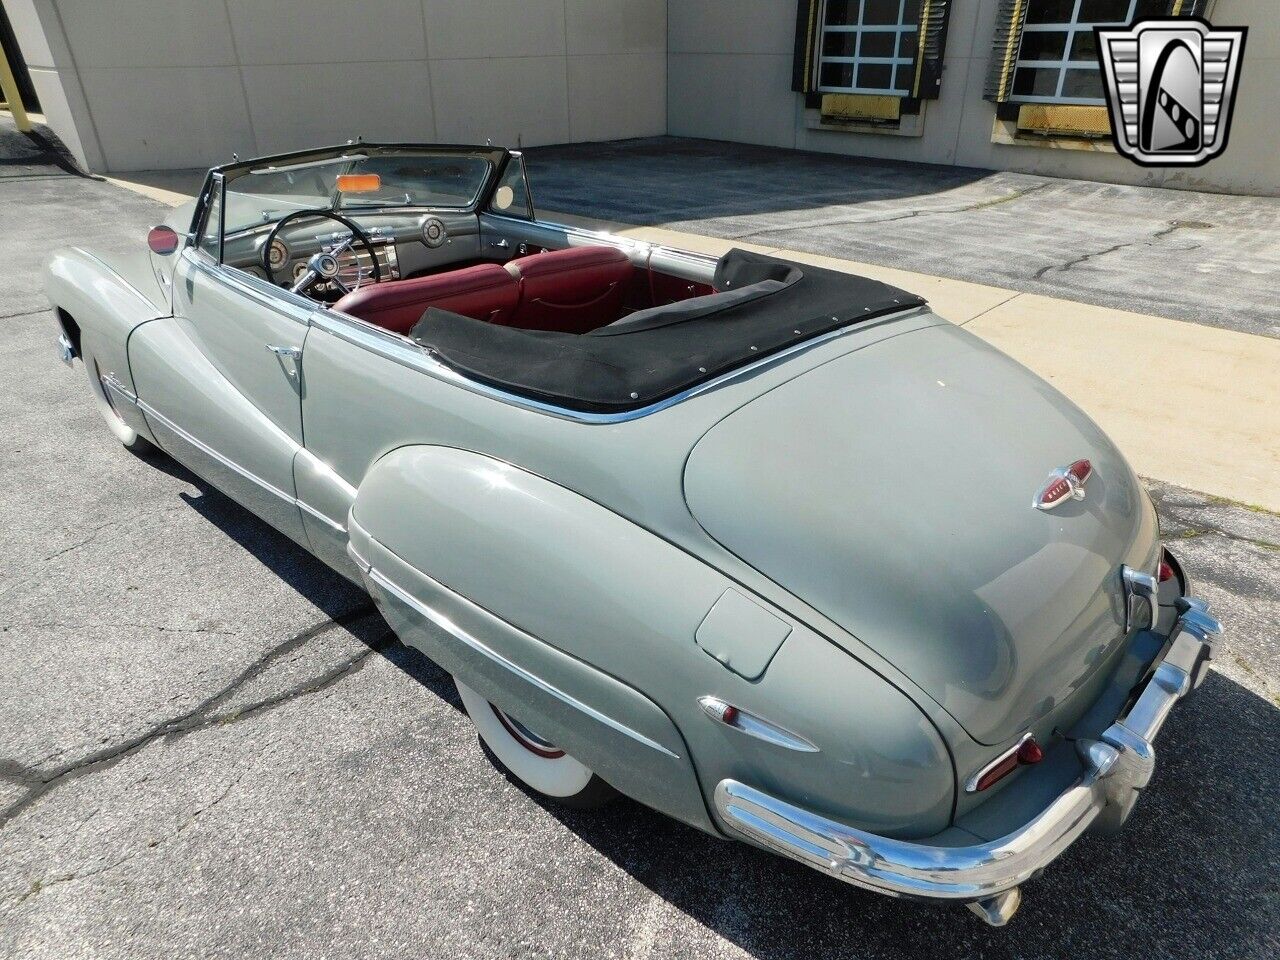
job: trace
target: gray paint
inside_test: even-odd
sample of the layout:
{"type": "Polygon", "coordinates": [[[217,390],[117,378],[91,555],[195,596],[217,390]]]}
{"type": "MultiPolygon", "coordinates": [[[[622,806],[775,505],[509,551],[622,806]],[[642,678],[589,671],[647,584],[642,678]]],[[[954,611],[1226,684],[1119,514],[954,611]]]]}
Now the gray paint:
{"type": "Polygon", "coordinates": [[[1127,463],[1091,420],[1047,384],[962,329],[943,325],[892,339],[824,365],[745,406],[710,431],[695,447],[684,478],[690,508],[709,533],[726,547],[829,615],[916,680],[982,743],[1001,743],[1064,706],[1124,636],[1119,563],[1150,570],[1156,560],[1155,514],[1127,463]],[[1031,506],[1050,469],[1083,458],[1095,465],[1085,499],[1045,513],[1031,506]]]}

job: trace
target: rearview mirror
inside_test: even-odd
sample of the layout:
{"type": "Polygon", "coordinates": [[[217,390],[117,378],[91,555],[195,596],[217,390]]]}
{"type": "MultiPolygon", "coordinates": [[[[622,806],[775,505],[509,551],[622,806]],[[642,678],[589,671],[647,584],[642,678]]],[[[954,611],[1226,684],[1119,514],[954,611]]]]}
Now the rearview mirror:
{"type": "Polygon", "coordinates": [[[178,248],[180,241],[179,235],[170,227],[166,225],[158,225],[151,228],[147,237],[147,243],[150,250],[154,253],[160,255],[170,255],[178,248]]]}

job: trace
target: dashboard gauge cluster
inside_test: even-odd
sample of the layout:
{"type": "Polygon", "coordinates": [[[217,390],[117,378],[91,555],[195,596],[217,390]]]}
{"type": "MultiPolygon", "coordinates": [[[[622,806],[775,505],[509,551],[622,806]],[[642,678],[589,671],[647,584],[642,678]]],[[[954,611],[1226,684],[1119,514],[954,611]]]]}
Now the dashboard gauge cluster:
{"type": "Polygon", "coordinates": [[[288,246],[282,238],[277,237],[272,243],[268,251],[268,261],[273,271],[282,269],[288,262],[290,255],[290,251],[288,246]]]}

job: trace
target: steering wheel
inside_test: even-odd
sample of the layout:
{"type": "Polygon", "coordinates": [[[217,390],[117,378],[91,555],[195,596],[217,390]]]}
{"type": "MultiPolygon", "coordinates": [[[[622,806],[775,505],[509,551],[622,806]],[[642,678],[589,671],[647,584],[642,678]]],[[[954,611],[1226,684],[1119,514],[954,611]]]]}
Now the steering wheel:
{"type": "MultiPolygon", "coordinates": [[[[340,267],[338,257],[359,242],[368,253],[372,264],[372,280],[376,283],[382,279],[381,268],[372,243],[368,235],[358,224],[330,210],[322,209],[308,209],[293,212],[280,219],[271,231],[262,247],[261,262],[271,283],[278,283],[270,262],[271,246],[284,226],[294,220],[306,217],[316,217],[334,220],[351,231],[351,236],[341,241],[330,250],[321,249],[308,260],[306,270],[290,288],[292,292],[306,294],[317,282],[326,281],[334,283],[345,295],[353,291],[338,278],[340,267]]],[[[358,264],[356,289],[360,286],[358,264]]]]}

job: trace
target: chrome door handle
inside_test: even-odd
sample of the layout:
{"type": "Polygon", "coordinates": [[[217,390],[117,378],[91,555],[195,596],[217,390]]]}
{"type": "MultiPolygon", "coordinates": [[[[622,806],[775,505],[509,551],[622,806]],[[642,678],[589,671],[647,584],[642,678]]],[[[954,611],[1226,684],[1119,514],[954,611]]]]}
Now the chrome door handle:
{"type": "Polygon", "coordinates": [[[287,376],[292,380],[299,380],[299,366],[303,353],[302,349],[292,347],[267,344],[266,348],[282,360],[292,361],[287,365],[283,365],[287,376]]]}
{"type": "Polygon", "coordinates": [[[506,238],[502,238],[497,241],[490,241],[489,246],[500,249],[505,249],[509,248],[510,244],[506,238]]]}

